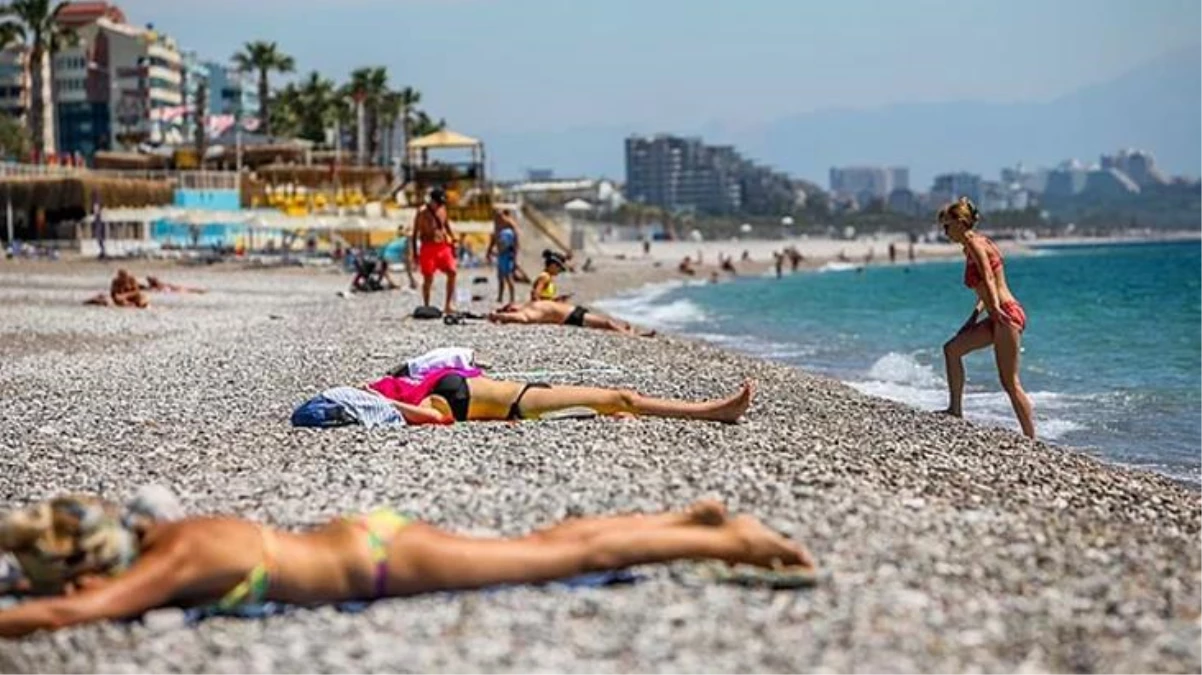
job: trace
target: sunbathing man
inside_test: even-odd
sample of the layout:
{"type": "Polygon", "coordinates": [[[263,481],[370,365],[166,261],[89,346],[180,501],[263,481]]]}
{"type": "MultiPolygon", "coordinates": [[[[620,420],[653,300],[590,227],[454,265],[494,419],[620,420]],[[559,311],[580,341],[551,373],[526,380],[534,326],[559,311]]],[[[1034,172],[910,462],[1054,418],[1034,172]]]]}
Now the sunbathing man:
{"type": "Polygon", "coordinates": [[[527,535],[509,538],[481,538],[450,533],[388,509],[333,520],[308,532],[286,532],[236,517],[194,517],[165,521],[123,513],[119,506],[89,495],[60,497],[13,513],[0,520],[0,552],[11,551],[29,576],[75,589],[74,593],[29,601],[0,611],[0,637],[15,637],[97,621],[134,617],[163,606],[210,606],[222,611],[265,601],[305,604],[363,600],[510,584],[540,583],[594,572],[682,560],[713,560],[811,575],[816,567],[806,550],[750,516],[730,517],[720,501],[698,501],[685,511],[570,519],[527,535]]]}
{"type": "Polygon", "coordinates": [[[499,323],[541,324],[558,324],[606,330],[644,337],[655,337],[655,331],[641,331],[627,323],[588,309],[583,306],[552,300],[538,300],[520,305],[508,304],[489,314],[487,319],[499,323]]]}
{"type": "Polygon", "coordinates": [[[84,304],[94,305],[145,308],[149,305],[149,298],[142,291],[136,278],[123,269],[119,269],[111,283],[109,295],[99,294],[87,300],[84,304]]]}

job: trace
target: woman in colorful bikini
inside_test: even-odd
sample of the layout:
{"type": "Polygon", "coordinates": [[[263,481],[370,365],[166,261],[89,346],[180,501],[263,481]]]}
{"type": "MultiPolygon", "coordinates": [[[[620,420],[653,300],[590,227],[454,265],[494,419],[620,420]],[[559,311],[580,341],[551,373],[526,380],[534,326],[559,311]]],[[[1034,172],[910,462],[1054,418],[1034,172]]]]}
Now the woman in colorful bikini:
{"type": "Polygon", "coordinates": [[[94,621],[132,617],[162,606],[213,606],[228,609],[241,604],[267,601],[307,604],[369,599],[494,585],[544,582],[590,572],[687,559],[708,559],[768,568],[787,567],[802,572],[814,569],[807,551],[748,516],[728,517],[722,503],[702,500],[683,512],[572,519],[532,534],[511,538],[476,538],[449,533],[385,509],[355,518],[339,518],[308,532],[284,532],[235,517],[197,517],[168,522],[126,518],[118,506],[90,496],[71,496],[45,502],[7,516],[0,523],[0,550],[12,551],[29,576],[62,590],[68,582],[75,590],[69,594],[32,600],[0,611],[0,637],[13,637],[94,621]]]}
{"type": "Polygon", "coordinates": [[[641,415],[735,423],[749,407],[754,391],[751,382],[744,383],[738,392],[726,398],[697,402],[652,398],[630,390],[497,380],[482,376],[479,370],[441,369],[429,373],[418,381],[407,378],[388,376],[361,386],[391,400],[408,424],[448,424],[459,421],[495,421],[536,419],[544,414],[571,408],[588,408],[602,415],[635,416],[641,415]]]}
{"type": "Polygon", "coordinates": [[[1000,381],[1012,404],[1024,435],[1035,438],[1035,428],[1032,404],[1021,384],[1019,373],[1021,337],[1027,322],[1025,311],[1008,287],[1002,256],[995,243],[973,229],[981,217],[977,209],[965,196],[938,211],[939,221],[948,237],[962,246],[966,256],[964,283],[977,294],[977,302],[971,315],[952,339],[943,345],[949,391],[949,414],[961,416],[965,375],[962,359],[967,353],[993,345],[1000,381]],[[985,319],[978,321],[982,309],[989,313],[985,319]]]}

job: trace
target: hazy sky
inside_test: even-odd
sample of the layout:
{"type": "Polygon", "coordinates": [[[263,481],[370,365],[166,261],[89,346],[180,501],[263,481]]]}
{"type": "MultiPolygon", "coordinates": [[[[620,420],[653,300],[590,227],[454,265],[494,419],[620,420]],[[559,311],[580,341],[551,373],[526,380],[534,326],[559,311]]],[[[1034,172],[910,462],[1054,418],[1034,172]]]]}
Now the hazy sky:
{"type": "Polygon", "coordinates": [[[890,103],[973,99],[995,101],[1045,99],[1112,77],[1160,53],[1198,40],[1202,17],[1197,0],[609,0],[241,0],[121,0],[131,23],[153,22],[190,49],[224,61],[248,39],[272,39],[296,59],[300,72],[316,69],[339,78],[358,65],[386,64],[395,82],[421,89],[431,110],[462,129],[526,130],[630,122],[666,130],[680,123],[757,123],[791,113],[831,107],[866,107],[890,103]]]}

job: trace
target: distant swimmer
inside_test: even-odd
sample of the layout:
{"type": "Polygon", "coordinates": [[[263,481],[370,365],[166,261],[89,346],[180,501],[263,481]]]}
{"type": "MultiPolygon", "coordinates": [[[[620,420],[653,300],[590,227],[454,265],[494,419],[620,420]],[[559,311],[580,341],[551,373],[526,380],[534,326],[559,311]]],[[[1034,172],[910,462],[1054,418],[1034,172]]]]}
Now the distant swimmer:
{"type": "Polygon", "coordinates": [[[1030,438],[1035,438],[1034,416],[1031,401],[1021,385],[1019,374],[1021,339],[1027,323],[1026,312],[1007,286],[1002,255],[994,242],[973,229],[980,218],[980,212],[965,196],[939,210],[938,218],[948,238],[962,246],[966,256],[964,284],[976,293],[977,301],[972,313],[954,337],[944,345],[949,395],[948,414],[961,416],[965,375],[962,359],[968,353],[993,345],[1000,381],[1010,400],[1024,434],[1030,438]],[[988,312],[987,319],[977,321],[982,309],[988,312]]]}
{"type": "Polygon", "coordinates": [[[447,198],[445,190],[436,188],[431,191],[428,203],[419,210],[415,217],[413,231],[409,244],[409,261],[417,260],[422,274],[422,297],[424,305],[428,307],[435,274],[441,271],[446,277],[444,313],[452,313],[457,272],[455,252],[455,236],[450,223],[446,206],[447,198]]]}

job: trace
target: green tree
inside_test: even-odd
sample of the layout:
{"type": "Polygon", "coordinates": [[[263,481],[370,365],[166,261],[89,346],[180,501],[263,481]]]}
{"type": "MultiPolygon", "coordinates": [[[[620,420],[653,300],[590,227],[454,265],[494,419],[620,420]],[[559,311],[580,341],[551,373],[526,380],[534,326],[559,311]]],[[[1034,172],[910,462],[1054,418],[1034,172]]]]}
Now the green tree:
{"type": "Polygon", "coordinates": [[[264,134],[270,136],[273,128],[270,112],[270,91],[269,76],[271,72],[284,73],[294,72],[295,66],[294,59],[278,50],[277,42],[256,41],[245,44],[242,51],[233,55],[232,61],[241,72],[255,72],[258,76],[259,114],[261,126],[264,134]]]}
{"type": "Polygon", "coordinates": [[[413,135],[414,121],[414,115],[417,111],[416,107],[421,101],[421,93],[412,87],[406,86],[396,92],[401,108],[400,119],[402,135],[403,149],[407,152],[409,142],[413,135]]]}
{"type": "Polygon", "coordinates": [[[318,143],[324,143],[327,129],[332,125],[338,114],[339,101],[334,83],[316,71],[312,71],[296,88],[294,100],[298,107],[294,114],[299,122],[299,137],[318,143]]]}
{"type": "Polygon", "coordinates": [[[0,113],[0,156],[19,160],[27,156],[32,148],[27,127],[18,120],[7,114],[0,113]]]}
{"type": "MultiPolygon", "coordinates": [[[[343,94],[357,101],[361,100],[364,108],[363,131],[366,147],[356,149],[372,161],[376,159],[379,147],[380,108],[385,96],[389,93],[387,68],[377,66],[359,68],[351,72],[350,81],[343,88],[343,94]]],[[[355,122],[357,132],[358,118],[355,122]]]]}
{"type": "Polygon", "coordinates": [[[414,116],[412,131],[413,137],[418,138],[445,129],[447,125],[445,119],[440,118],[436,123],[425,111],[417,111],[414,116]]]}
{"type": "Polygon", "coordinates": [[[40,154],[55,151],[54,110],[46,95],[46,85],[51,75],[50,64],[51,56],[64,47],[75,44],[77,37],[73,30],[59,25],[58,14],[70,3],[65,1],[54,3],[49,0],[15,0],[0,7],[0,19],[12,19],[4,23],[4,36],[10,42],[27,42],[29,47],[28,66],[32,93],[31,98],[29,122],[34,146],[40,154]]]}

